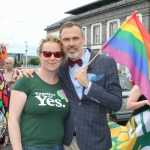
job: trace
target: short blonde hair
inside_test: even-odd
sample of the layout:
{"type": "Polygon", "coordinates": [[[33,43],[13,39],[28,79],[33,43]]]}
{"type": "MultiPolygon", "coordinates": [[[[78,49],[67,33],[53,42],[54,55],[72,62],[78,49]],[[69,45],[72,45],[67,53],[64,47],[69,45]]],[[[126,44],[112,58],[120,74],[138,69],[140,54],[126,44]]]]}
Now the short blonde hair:
{"type": "Polygon", "coordinates": [[[14,58],[12,57],[8,57],[7,56],[6,61],[10,61],[8,62],[11,63],[13,66],[14,64],[14,58]]]}
{"type": "Polygon", "coordinates": [[[47,37],[46,38],[41,40],[39,47],[37,50],[38,55],[42,53],[43,45],[44,43],[49,42],[53,42],[58,43],[61,49],[62,55],[63,53],[63,59],[65,56],[63,52],[62,45],[62,44],[59,38],[53,35],[47,35],[47,37]]]}

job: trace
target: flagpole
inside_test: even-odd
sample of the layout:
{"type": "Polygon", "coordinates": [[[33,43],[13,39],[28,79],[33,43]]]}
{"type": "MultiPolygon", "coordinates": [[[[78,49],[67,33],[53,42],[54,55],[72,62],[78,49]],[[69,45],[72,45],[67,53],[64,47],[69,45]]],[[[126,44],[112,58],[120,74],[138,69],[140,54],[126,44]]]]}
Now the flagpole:
{"type": "Polygon", "coordinates": [[[85,66],[85,68],[89,66],[96,58],[100,53],[101,51],[101,49],[100,49],[93,59],[85,66]]]}

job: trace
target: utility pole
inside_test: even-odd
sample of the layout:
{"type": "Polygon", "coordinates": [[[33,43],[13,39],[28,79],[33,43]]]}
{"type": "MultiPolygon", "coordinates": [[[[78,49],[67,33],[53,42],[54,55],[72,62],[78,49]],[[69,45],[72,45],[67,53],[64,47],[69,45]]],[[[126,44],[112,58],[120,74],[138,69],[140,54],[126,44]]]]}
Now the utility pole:
{"type": "Polygon", "coordinates": [[[28,53],[27,46],[28,48],[27,43],[27,41],[25,41],[26,45],[26,51],[25,49],[26,55],[26,69],[27,67],[27,51],[28,53]]]}

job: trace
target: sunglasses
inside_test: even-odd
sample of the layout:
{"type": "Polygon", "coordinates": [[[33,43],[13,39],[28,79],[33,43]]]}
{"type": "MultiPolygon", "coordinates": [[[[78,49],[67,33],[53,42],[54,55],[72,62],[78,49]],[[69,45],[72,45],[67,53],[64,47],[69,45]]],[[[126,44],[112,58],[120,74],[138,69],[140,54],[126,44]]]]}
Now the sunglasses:
{"type": "Polygon", "coordinates": [[[53,52],[53,53],[49,51],[42,51],[44,57],[48,58],[52,56],[52,54],[53,54],[55,58],[61,58],[63,56],[62,52],[53,52]]]}

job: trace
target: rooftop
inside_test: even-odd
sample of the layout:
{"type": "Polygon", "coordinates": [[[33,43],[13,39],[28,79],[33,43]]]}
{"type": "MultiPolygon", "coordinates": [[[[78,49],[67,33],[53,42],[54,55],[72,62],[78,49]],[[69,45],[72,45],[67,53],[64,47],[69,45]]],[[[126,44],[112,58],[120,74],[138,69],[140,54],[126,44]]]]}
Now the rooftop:
{"type": "Polygon", "coordinates": [[[110,4],[116,2],[121,1],[119,0],[99,0],[95,1],[91,3],[78,7],[74,9],[70,10],[64,13],[67,14],[77,15],[91,10],[96,9],[102,6],[110,4]]]}

